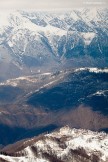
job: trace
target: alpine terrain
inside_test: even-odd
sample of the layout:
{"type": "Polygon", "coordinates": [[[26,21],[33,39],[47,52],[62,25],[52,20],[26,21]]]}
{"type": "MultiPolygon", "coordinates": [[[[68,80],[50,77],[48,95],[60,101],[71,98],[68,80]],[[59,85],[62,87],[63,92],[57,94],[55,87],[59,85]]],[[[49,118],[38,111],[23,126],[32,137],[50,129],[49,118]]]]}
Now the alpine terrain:
{"type": "Polygon", "coordinates": [[[0,11],[0,162],[108,162],[108,77],[108,8],[80,8],[63,11],[41,11],[23,10],[11,11],[13,10],[0,11]]]}
{"type": "Polygon", "coordinates": [[[3,80],[9,78],[17,77],[21,75],[26,75],[43,70],[46,71],[60,68],[73,67],[90,66],[95,67],[93,66],[102,67],[107,67],[108,65],[107,50],[108,52],[108,23],[107,19],[108,15],[108,10],[104,8],[100,9],[93,8],[91,9],[77,9],[70,11],[52,12],[48,12],[16,11],[10,11],[0,12],[0,75],[0,79],[3,80]]]}
{"type": "Polygon", "coordinates": [[[70,129],[67,125],[59,130],[54,132],[50,134],[42,135],[38,137],[35,137],[31,139],[17,143],[13,145],[6,148],[1,152],[0,159],[3,162],[19,162],[17,161],[26,162],[107,162],[108,160],[108,135],[104,133],[99,133],[81,129],[77,130],[78,129],[70,129]]]}

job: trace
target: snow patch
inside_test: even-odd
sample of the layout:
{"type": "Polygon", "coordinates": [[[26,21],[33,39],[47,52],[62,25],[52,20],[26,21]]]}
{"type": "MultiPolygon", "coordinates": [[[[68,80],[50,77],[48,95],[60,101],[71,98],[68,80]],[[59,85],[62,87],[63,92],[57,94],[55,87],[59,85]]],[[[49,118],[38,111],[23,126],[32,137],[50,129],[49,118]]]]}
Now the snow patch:
{"type": "Polygon", "coordinates": [[[85,43],[85,45],[90,45],[90,43],[91,43],[93,39],[96,35],[95,33],[91,32],[85,33],[83,32],[79,34],[82,36],[82,37],[85,43]]]}

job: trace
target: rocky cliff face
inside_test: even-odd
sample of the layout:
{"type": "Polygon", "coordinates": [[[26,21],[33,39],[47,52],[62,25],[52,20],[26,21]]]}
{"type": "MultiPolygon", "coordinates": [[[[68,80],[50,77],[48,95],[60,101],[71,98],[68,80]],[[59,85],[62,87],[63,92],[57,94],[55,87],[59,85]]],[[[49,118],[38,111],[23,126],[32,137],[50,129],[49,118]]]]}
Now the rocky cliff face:
{"type": "Polygon", "coordinates": [[[98,66],[103,67],[104,63],[104,66],[108,66],[107,61],[107,56],[108,46],[107,48],[108,40],[108,22],[107,24],[108,10],[106,9],[79,9],[74,10],[60,13],[40,12],[27,12],[21,11],[0,13],[0,64],[1,74],[2,72],[1,79],[5,78],[18,76],[38,71],[39,69],[43,70],[47,69],[51,69],[55,67],[57,68],[63,66],[69,65],[73,67],[90,66],[98,66]]]}

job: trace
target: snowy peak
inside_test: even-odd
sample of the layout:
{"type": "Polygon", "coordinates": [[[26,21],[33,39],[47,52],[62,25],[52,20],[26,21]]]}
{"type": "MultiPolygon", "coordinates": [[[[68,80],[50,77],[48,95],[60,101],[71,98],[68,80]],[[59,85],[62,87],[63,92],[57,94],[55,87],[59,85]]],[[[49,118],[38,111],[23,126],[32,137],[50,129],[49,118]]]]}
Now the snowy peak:
{"type": "Polygon", "coordinates": [[[108,48],[107,44],[108,40],[108,28],[107,30],[108,23],[107,21],[108,13],[107,9],[99,9],[93,8],[95,9],[78,9],[70,11],[60,12],[38,12],[16,11],[0,12],[0,61],[2,64],[1,70],[6,62],[6,64],[8,63],[9,74],[16,77],[16,73],[20,73],[25,75],[25,70],[30,71],[38,67],[39,69],[45,67],[49,68],[61,66],[66,66],[70,63],[67,61],[71,61],[70,65],[73,66],[96,66],[101,67],[104,61],[104,66],[108,67],[107,54],[108,48]],[[14,73],[10,74],[13,69],[16,69],[14,73]],[[11,69],[12,65],[15,68],[11,69]]]}
{"type": "MultiPolygon", "coordinates": [[[[24,142],[22,142],[22,146],[16,148],[23,148],[18,151],[13,153],[13,156],[8,156],[0,155],[0,159],[6,160],[10,162],[15,162],[18,160],[22,160],[22,162],[32,162],[33,159],[37,162],[53,162],[54,160],[57,162],[71,162],[72,160],[75,162],[107,162],[108,160],[108,135],[102,132],[101,133],[89,131],[90,130],[76,129],[72,129],[67,126],[65,126],[59,130],[49,134],[43,135],[37,138],[33,138],[24,142]]],[[[7,155],[9,155],[8,152],[7,155]]]]}
{"type": "Polygon", "coordinates": [[[77,129],[71,129],[67,126],[62,128],[61,128],[59,132],[52,133],[52,134],[48,136],[52,137],[50,136],[57,138],[55,137],[60,138],[62,138],[64,136],[68,137],[66,142],[64,143],[66,144],[68,148],[67,150],[68,152],[68,149],[72,148],[74,150],[80,148],[81,148],[85,149],[86,153],[90,156],[94,153],[95,155],[100,156],[100,159],[104,161],[107,161],[108,157],[108,135],[102,132],[103,133],[93,132],[89,130],[77,129]]]}

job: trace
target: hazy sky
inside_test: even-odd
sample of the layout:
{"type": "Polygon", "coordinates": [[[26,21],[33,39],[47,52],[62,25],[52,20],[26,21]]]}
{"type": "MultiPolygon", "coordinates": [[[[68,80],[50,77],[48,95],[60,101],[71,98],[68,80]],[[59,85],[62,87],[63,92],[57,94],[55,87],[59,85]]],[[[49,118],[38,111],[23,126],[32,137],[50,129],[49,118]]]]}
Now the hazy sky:
{"type": "Polygon", "coordinates": [[[44,9],[42,10],[50,9],[48,10],[53,9],[63,9],[75,7],[82,7],[86,6],[90,7],[95,6],[97,7],[108,6],[108,0],[0,0],[0,10],[3,9],[44,9]]]}

